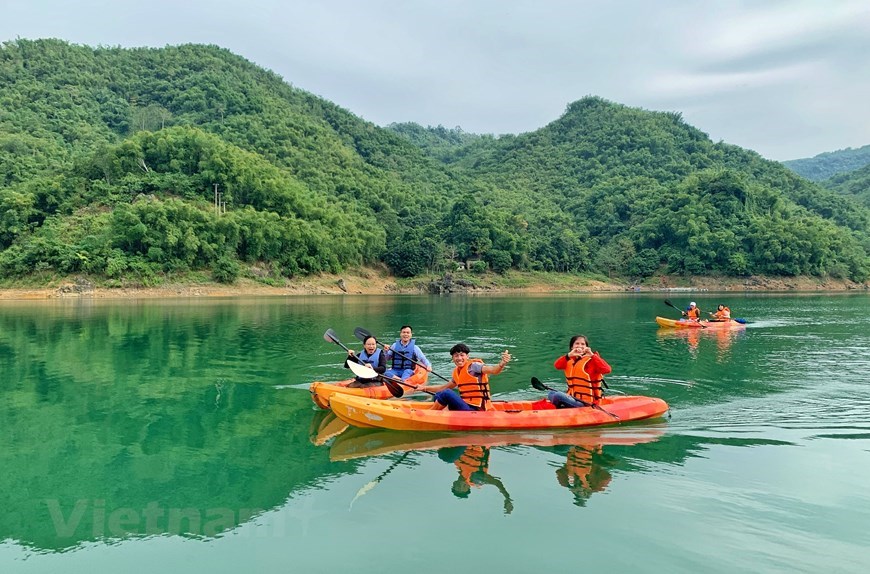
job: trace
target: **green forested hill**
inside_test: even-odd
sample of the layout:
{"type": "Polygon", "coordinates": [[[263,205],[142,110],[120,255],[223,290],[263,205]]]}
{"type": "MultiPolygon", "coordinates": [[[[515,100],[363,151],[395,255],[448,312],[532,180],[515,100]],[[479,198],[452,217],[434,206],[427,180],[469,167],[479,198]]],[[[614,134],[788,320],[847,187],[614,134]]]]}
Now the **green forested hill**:
{"type": "Polygon", "coordinates": [[[841,194],[854,197],[868,207],[870,207],[870,163],[862,168],[846,173],[842,173],[822,182],[822,185],[831,190],[841,194]]]}
{"type": "Polygon", "coordinates": [[[648,112],[589,97],[569,105],[563,116],[542,129],[522,135],[477,140],[454,151],[449,166],[476,181],[485,192],[486,202],[510,210],[535,230],[530,244],[531,258],[557,269],[598,268],[643,277],[663,267],[670,272],[698,274],[713,273],[829,274],[857,277],[866,276],[870,213],[853,202],[803,180],[776,162],[765,160],[755,153],[722,143],[714,144],[705,134],[683,122],[679,114],[648,112]]]}
{"type": "Polygon", "coordinates": [[[860,169],[870,164],[870,144],[856,149],[848,148],[841,150],[819,154],[813,157],[781,162],[787,167],[802,176],[813,181],[819,182],[860,169]]]}
{"type": "Polygon", "coordinates": [[[168,275],[205,270],[223,282],[244,275],[265,281],[383,261],[402,277],[449,269],[468,258],[501,273],[511,268],[559,271],[604,271],[637,279],[654,273],[828,275],[863,280],[870,274],[869,211],[858,203],[808,182],[752,152],[712,141],[675,114],[652,113],[589,97],[570,105],[563,117],[532,133],[498,138],[405,123],[382,129],[218,47],[190,45],[157,49],[88,48],[54,40],[16,40],[0,47],[0,275],[19,278],[85,273],[108,282],[156,283],[168,275]],[[226,210],[213,208],[215,185],[226,203],[226,210]]]}

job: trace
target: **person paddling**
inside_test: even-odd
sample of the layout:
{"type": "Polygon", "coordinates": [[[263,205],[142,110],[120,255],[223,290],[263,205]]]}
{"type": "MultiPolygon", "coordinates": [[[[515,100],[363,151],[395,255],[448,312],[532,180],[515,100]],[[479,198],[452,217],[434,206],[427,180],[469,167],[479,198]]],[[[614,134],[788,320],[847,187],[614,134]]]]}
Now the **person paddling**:
{"type": "Polygon", "coordinates": [[[686,311],[682,311],[682,315],[688,319],[696,322],[700,322],[701,312],[694,301],[690,302],[689,306],[686,311]]]}
{"type": "Polygon", "coordinates": [[[415,339],[411,338],[413,334],[411,325],[403,325],[400,330],[400,336],[392,346],[384,345],[383,349],[386,354],[390,367],[384,374],[389,377],[400,378],[404,381],[414,374],[415,365],[415,361],[422,364],[427,370],[431,371],[431,364],[422,351],[416,344],[415,339]]]}

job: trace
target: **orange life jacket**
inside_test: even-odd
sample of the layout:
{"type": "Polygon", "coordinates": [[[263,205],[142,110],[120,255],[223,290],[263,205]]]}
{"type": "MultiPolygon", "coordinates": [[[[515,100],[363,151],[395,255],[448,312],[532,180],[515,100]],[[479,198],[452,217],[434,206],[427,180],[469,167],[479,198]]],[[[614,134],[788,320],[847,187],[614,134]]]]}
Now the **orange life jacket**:
{"type": "Polygon", "coordinates": [[[690,319],[700,319],[700,311],[698,307],[696,305],[696,307],[688,309],[686,312],[686,316],[690,319]]]}
{"type": "Polygon", "coordinates": [[[724,306],[722,310],[718,310],[713,314],[718,320],[725,321],[730,319],[730,308],[724,306]]]}
{"type": "Polygon", "coordinates": [[[602,396],[601,389],[601,376],[596,376],[594,380],[585,368],[592,357],[583,357],[578,360],[568,359],[565,369],[565,374],[568,387],[568,394],[578,400],[593,404],[598,403],[602,396]]]}
{"type": "Polygon", "coordinates": [[[484,361],[476,359],[470,359],[461,367],[456,367],[453,372],[452,379],[456,384],[462,399],[468,404],[480,410],[485,410],[485,405],[490,399],[490,389],[488,381],[488,375],[484,374],[478,377],[472,375],[467,371],[472,363],[481,363],[484,361]]]}

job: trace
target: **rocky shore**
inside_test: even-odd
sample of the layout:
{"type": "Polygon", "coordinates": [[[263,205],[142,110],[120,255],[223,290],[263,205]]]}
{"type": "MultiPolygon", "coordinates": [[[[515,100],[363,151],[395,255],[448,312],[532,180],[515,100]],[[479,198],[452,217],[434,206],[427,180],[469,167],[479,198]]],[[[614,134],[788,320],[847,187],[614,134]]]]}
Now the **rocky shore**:
{"type": "Polygon", "coordinates": [[[318,275],[286,281],[284,285],[272,286],[249,280],[240,280],[231,285],[215,283],[190,283],[166,284],[156,287],[127,286],[123,287],[101,287],[82,277],[69,278],[49,287],[0,289],[0,300],[29,300],[75,298],[114,299],[271,296],[408,294],[554,293],[655,292],[707,291],[714,292],[747,291],[793,292],[870,290],[870,283],[857,283],[849,281],[808,277],[701,277],[689,278],[664,276],[651,278],[637,284],[554,274],[514,274],[507,278],[499,276],[451,274],[425,279],[399,280],[382,272],[363,270],[340,275],[318,275]]]}

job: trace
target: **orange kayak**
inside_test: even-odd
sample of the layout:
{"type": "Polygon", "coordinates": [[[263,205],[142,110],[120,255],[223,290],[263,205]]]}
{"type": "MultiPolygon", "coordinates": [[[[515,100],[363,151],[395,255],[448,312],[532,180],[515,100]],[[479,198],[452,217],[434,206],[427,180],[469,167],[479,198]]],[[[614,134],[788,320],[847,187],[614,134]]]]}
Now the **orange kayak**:
{"type": "Polygon", "coordinates": [[[683,319],[676,320],[657,316],[655,320],[659,326],[673,328],[719,328],[736,328],[745,327],[745,321],[741,320],[719,321],[714,321],[702,320],[699,322],[683,319]]]}
{"type": "MultiPolygon", "coordinates": [[[[352,378],[336,382],[312,382],[309,388],[314,404],[323,409],[329,409],[329,397],[335,393],[339,393],[366,398],[382,400],[392,398],[392,394],[384,384],[365,388],[351,388],[347,386],[356,379],[352,378]]],[[[417,385],[427,383],[429,372],[424,368],[417,366],[413,375],[405,382],[410,385],[417,385]]],[[[413,390],[405,387],[405,395],[412,394],[413,390]]]]}
{"type": "Polygon", "coordinates": [[[627,446],[658,441],[665,433],[664,425],[617,427],[489,433],[448,433],[440,434],[405,432],[377,429],[352,429],[336,438],[329,451],[330,461],[340,461],[373,456],[380,456],[397,452],[431,450],[451,447],[470,446],[498,447],[512,445],[524,445],[544,447],[564,445],[594,447],[605,445],[622,445],[627,446]]]}
{"type": "Polygon", "coordinates": [[[497,401],[493,403],[493,410],[483,411],[456,411],[432,409],[434,402],[410,401],[379,401],[368,398],[336,393],[330,396],[330,407],[339,418],[354,426],[365,428],[379,428],[416,431],[477,431],[543,429],[565,429],[613,424],[659,417],[667,413],[668,405],[661,399],[643,396],[626,396],[604,397],[599,406],[610,413],[588,407],[557,409],[545,401],[497,401]]]}

